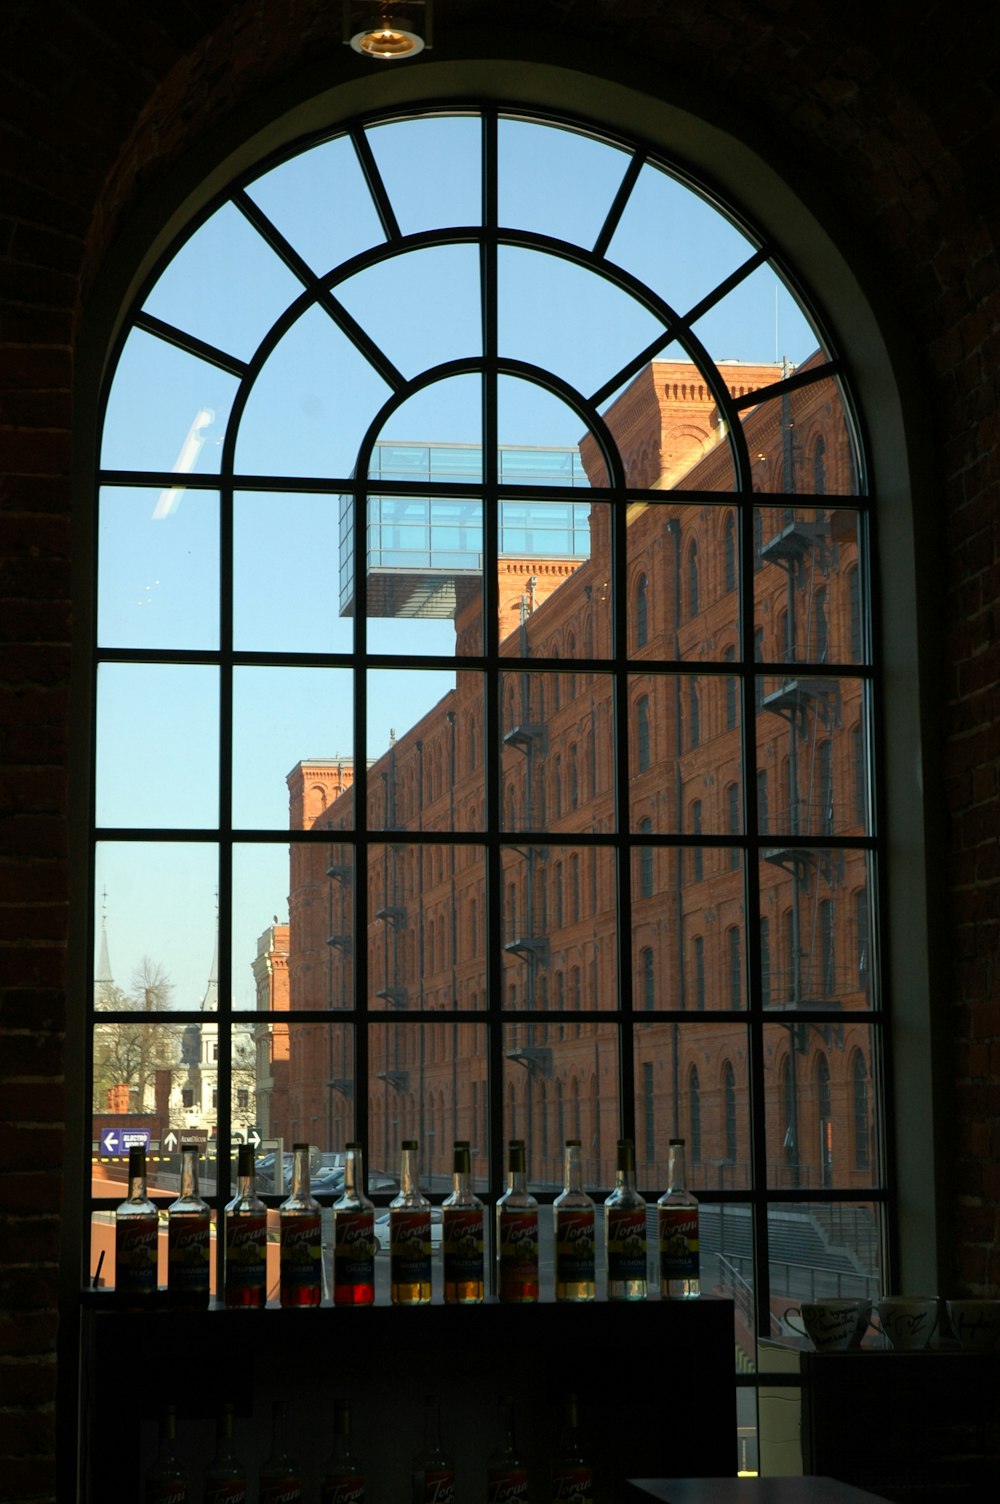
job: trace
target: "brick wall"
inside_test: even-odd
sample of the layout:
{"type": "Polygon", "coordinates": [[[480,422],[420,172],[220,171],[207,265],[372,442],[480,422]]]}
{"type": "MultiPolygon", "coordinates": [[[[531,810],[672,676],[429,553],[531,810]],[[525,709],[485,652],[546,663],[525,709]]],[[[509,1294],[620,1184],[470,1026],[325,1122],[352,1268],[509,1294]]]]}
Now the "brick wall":
{"type": "MultiPolygon", "coordinates": [[[[131,208],[208,127],[330,48],[330,68],[357,75],[367,66],[339,49],[339,5],[325,0],[109,0],[97,7],[64,0],[7,0],[0,13],[0,699],[0,1407],[0,1495],[10,1500],[54,1498],[56,1286],[62,1184],[68,903],[68,686],[73,617],[70,595],[70,428],[75,336],[86,291],[131,208]]],[[[949,997],[958,1122],[954,1212],[959,1251],[957,1277],[967,1290],[1000,1292],[1000,995],[997,984],[1000,865],[996,835],[1000,701],[997,370],[1000,365],[1000,234],[994,180],[998,126],[996,87],[981,22],[992,20],[992,5],[974,0],[959,28],[945,4],[824,5],[803,0],[602,0],[436,0],[437,60],[461,49],[465,25],[490,26],[524,50],[537,33],[542,53],[559,62],[559,28],[574,27],[596,56],[634,53],[644,81],[704,90],[730,123],[774,139],[791,175],[819,176],[841,222],[851,223],[894,295],[900,321],[914,333],[921,381],[935,410],[944,687],[939,711],[945,757],[951,969],[949,997]]]]}

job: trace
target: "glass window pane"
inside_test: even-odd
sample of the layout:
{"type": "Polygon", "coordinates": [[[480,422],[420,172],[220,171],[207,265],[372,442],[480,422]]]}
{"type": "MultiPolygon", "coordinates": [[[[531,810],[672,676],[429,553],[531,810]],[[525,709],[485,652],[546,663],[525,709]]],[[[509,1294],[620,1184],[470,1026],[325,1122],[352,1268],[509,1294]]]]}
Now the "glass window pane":
{"type": "Polygon", "coordinates": [[[866,835],[870,824],[867,797],[869,743],[866,687],[861,681],[806,674],[758,678],[757,755],[759,767],[768,771],[770,788],[768,832],[775,835],[842,836],[866,835]]]}
{"type": "Polygon", "coordinates": [[[762,637],[762,657],[767,661],[815,664],[867,662],[867,605],[859,564],[860,515],[849,509],[769,507],[761,506],[755,515],[755,618],[762,637]]]}
{"type": "Polygon", "coordinates": [[[482,163],[481,124],[477,116],[443,115],[393,122],[368,129],[366,135],[403,236],[445,226],[480,224],[482,211],[481,169],[482,163]],[[428,170],[430,164],[437,164],[436,170],[428,170]]]}
{"type": "Polygon", "coordinates": [[[290,1005],[289,984],[289,850],[287,845],[238,843],[233,849],[232,866],[233,917],[232,924],[232,1005],[237,1009],[268,1011],[287,1011],[290,1005]]]}
{"type": "Polygon", "coordinates": [[[478,845],[408,844],[376,844],[368,847],[368,968],[369,1006],[377,1010],[413,1010],[444,1007],[483,1008],[487,1007],[486,874],[484,849],[478,845]]]}
{"type": "Polygon", "coordinates": [[[693,326],[693,331],[714,359],[722,363],[734,360],[756,361],[767,352],[774,351],[775,363],[788,362],[793,369],[815,353],[821,342],[804,309],[797,302],[773,266],[762,265],[746,277],[720,301],[712,306],[693,326]]]}
{"type": "Polygon", "coordinates": [[[176,488],[160,491],[104,487],[100,499],[98,603],[98,642],[104,647],[183,648],[213,649],[219,644],[219,500],[217,492],[176,488]]]}
{"type": "Polygon", "coordinates": [[[98,673],[97,719],[96,818],[98,825],[142,827],[206,827],[218,823],[218,671],[213,667],[196,665],[106,663],[98,673]]]}
{"type": "Polygon", "coordinates": [[[217,846],[207,842],[101,841],[95,847],[95,934],[98,940],[95,961],[95,1005],[98,1009],[143,1007],[151,1000],[153,1008],[200,1009],[217,1007],[217,926],[219,877],[217,846]]]}
{"type": "Polygon", "coordinates": [[[742,752],[739,725],[739,701],[727,675],[716,674],[686,675],[644,674],[629,678],[629,733],[630,827],[636,831],[644,826],[657,835],[674,832],[738,836],[744,828],[742,784],[742,752]]]}
{"type": "Polygon", "coordinates": [[[367,1083],[369,1122],[369,1160],[374,1167],[398,1175],[401,1142],[406,1138],[418,1141],[421,1184],[429,1191],[451,1191],[454,1142],[457,1138],[470,1141],[474,1175],[481,1185],[488,1153],[487,1066],[487,1032],[484,1025],[465,1022],[415,1023],[387,1020],[369,1026],[369,1078],[367,1083]]]}
{"type": "Polygon", "coordinates": [[[233,670],[233,823],[240,828],[304,828],[337,817],[328,812],[353,779],[353,671],[334,668],[278,668],[245,666],[233,670]],[[319,758],[302,758],[312,748],[319,752],[319,758]]]}
{"type": "Polygon", "coordinates": [[[271,221],[319,276],[351,257],[383,241],[384,234],[350,137],[344,135],[317,145],[265,173],[248,186],[247,193],[264,211],[271,221]]]}
{"type": "Polygon", "coordinates": [[[683,1137],[688,1145],[688,1178],[699,1191],[743,1189],[752,1185],[747,1030],[743,1024],[665,1022],[638,1026],[635,1032],[636,1136],[637,1177],[642,1184],[665,1187],[668,1182],[668,1150],[671,1137],[683,1137]]]}
{"type": "Polygon", "coordinates": [[[572,1013],[582,1009],[614,1009],[617,1005],[617,932],[616,855],[611,847],[532,846],[505,846],[502,855],[503,912],[503,1007],[510,1009],[552,1009],[572,1013]]]}
{"type": "Polygon", "coordinates": [[[765,1026],[768,1087],[766,1096],[768,1184],[781,1189],[816,1188],[846,1190],[876,1186],[881,1180],[880,1131],[872,1085],[877,1073],[875,1054],[878,1038],[873,1026],[855,1020],[817,1021],[797,1017],[765,1026]]]}
{"type": "Polygon", "coordinates": [[[499,222],[501,226],[529,230],[577,243],[589,249],[594,245],[629,162],[627,156],[618,148],[570,130],[540,126],[533,122],[502,118],[499,124],[498,161],[499,222]]]}
{"type": "MultiPolygon", "coordinates": [[[[390,391],[373,367],[324,310],[314,307],[307,309],[270,352],[249,393],[241,418],[236,447],[235,470],[244,475],[347,477],[354,473],[360,443],[373,415],[390,391]]],[[[333,548],[335,534],[327,545],[333,548]]]]}
{"type": "Polygon", "coordinates": [[[475,246],[450,245],[411,250],[403,258],[393,257],[358,272],[336,287],[335,294],[369,337],[383,350],[404,376],[411,378],[445,361],[479,356],[482,349],[479,253],[475,246]]]}
{"type": "Polygon", "coordinates": [[[876,1007],[878,995],[871,947],[874,884],[869,855],[863,851],[776,844],[763,849],[760,870],[761,910],[769,925],[770,965],[765,1005],[777,1008],[835,1007],[854,1010],[876,1007]]]}
{"type": "Polygon", "coordinates": [[[503,1139],[525,1138],[528,1161],[528,1182],[533,1191],[561,1190],[565,1141],[567,1137],[579,1137],[585,1146],[588,1186],[607,1195],[614,1183],[617,1139],[620,1133],[618,1034],[609,1024],[566,1025],[566,1035],[557,1038],[559,1025],[538,1023],[524,1018],[504,1026],[503,1139]]]}
{"type": "MultiPolygon", "coordinates": [[[[499,687],[501,710],[502,828],[509,832],[524,830],[606,830],[614,828],[614,797],[612,743],[612,681],[609,675],[585,673],[509,673],[502,674],[499,687]]],[[[557,635],[562,647],[571,649],[576,640],[571,631],[557,635]]],[[[557,656],[550,643],[548,656],[557,656]]]]}
{"type": "Polygon", "coordinates": [[[222,441],[237,385],[235,379],[212,365],[152,335],[133,329],[129,334],[117,366],[106,409],[102,436],[101,465],[106,468],[154,471],[217,473],[220,468],[222,441]],[[156,392],[156,401],[147,400],[150,392],[156,392]]]}
{"type": "MultiPolygon", "coordinates": [[[[840,383],[834,378],[818,375],[816,380],[789,393],[759,402],[742,419],[756,491],[803,495],[858,495],[863,493],[862,474],[854,425],[849,421],[840,383]]],[[[787,520],[794,522],[797,515],[792,511],[787,520]]],[[[822,369],[820,358],[816,356],[817,368],[822,369]]]]}
{"type": "Polygon", "coordinates": [[[818,1196],[815,1201],[794,1205],[771,1205],[768,1210],[769,1276],[773,1307],[777,1313],[778,1330],[772,1334],[784,1341],[797,1337],[784,1312],[800,1301],[847,1298],[876,1299],[882,1289],[881,1230],[878,1205],[868,1202],[826,1204],[818,1196]]]}
{"type": "MultiPolygon", "coordinates": [[[[638,955],[648,948],[656,971],[656,1007],[697,1010],[742,1010],[746,1005],[747,962],[743,857],[737,848],[689,846],[638,845],[632,854],[632,892],[633,950],[638,955]]],[[[647,993],[641,989],[632,1004],[640,1010],[647,1006],[647,993]]]]}
{"type": "Polygon", "coordinates": [[[232,205],[223,205],[185,242],[160,276],[144,306],[145,311],[227,353],[248,361],[273,323],[304,287],[245,217],[232,205]]]}
{"type": "Polygon", "coordinates": [[[328,495],[301,495],[273,492],[245,492],[236,494],[233,505],[234,597],[233,643],[236,651],[304,652],[350,652],[353,645],[353,625],[331,586],[331,574],[335,569],[342,500],[328,495]]]}

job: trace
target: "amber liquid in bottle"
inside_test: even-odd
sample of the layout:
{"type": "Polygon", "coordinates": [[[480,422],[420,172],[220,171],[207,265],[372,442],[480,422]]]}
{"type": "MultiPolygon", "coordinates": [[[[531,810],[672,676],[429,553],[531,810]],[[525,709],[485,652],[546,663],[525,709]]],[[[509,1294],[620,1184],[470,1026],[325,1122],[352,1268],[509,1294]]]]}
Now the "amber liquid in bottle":
{"type": "Polygon", "coordinates": [[[445,1302],[463,1304],[482,1303],[485,1293],[484,1264],[484,1206],[471,1189],[470,1145],[468,1141],[456,1141],[454,1145],[453,1176],[453,1190],[442,1206],[442,1235],[445,1302]]]}
{"type": "Polygon", "coordinates": [[[508,1187],[496,1204],[498,1282],[498,1296],[502,1302],[529,1303],[539,1299],[538,1203],[527,1189],[526,1155],[524,1140],[511,1140],[509,1144],[508,1187]]]}
{"type": "Polygon", "coordinates": [[[431,1227],[431,1204],[421,1193],[418,1182],[418,1145],[416,1140],[406,1140],[402,1145],[400,1192],[390,1204],[390,1277],[391,1300],[394,1305],[421,1305],[430,1303],[432,1292],[431,1227]]]}
{"type": "Polygon", "coordinates": [[[568,1140],[565,1145],[564,1188],[553,1204],[553,1225],[555,1249],[555,1292],[557,1301],[572,1302],[589,1302],[596,1298],[595,1239],[595,1203],[583,1189],[582,1174],[582,1148],[579,1140],[568,1140]]]}

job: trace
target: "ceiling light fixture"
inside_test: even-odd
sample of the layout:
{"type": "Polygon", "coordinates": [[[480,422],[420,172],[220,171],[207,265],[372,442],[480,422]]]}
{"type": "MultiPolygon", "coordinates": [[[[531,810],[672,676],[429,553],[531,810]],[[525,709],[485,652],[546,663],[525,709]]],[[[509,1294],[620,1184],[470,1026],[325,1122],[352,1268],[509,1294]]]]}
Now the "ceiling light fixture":
{"type": "Polygon", "coordinates": [[[348,0],[344,0],[343,41],[360,55],[381,61],[396,61],[413,57],[431,45],[431,0],[403,0],[406,10],[395,11],[391,0],[380,0],[359,9],[348,0]],[[423,12],[421,27],[413,12],[418,10],[423,12]]]}

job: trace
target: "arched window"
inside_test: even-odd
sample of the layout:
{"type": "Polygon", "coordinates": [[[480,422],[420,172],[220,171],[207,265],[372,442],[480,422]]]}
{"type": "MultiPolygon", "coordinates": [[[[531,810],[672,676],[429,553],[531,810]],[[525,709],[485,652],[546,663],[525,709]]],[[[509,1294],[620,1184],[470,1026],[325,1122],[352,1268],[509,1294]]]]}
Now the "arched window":
{"type": "Polygon", "coordinates": [[[833,1153],[834,1129],[832,1114],[831,1086],[829,1064],[825,1053],[821,1053],[817,1056],[815,1073],[817,1110],[818,1118],[821,1183],[826,1189],[833,1184],[833,1153]]]}
{"type": "Polygon", "coordinates": [[[701,1094],[699,1073],[696,1065],[692,1065],[689,1073],[688,1084],[689,1124],[689,1150],[691,1164],[700,1164],[702,1155],[701,1142],[701,1094]]]}
{"type": "MultiPolygon", "coordinates": [[[[637,1021],[654,988],[643,927],[666,914],[659,987],[690,959],[695,1012],[713,1006],[772,996],[764,916],[794,911],[795,964],[816,945],[815,852],[779,837],[823,834],[821,859],[854,893],[867,863],[878,877],[877,787],[861,831],[745,828],[738,803],[757,773],[798,758],[803,809],[815,795],[809,756],[822,725],[842,768],[843,727],[869,727],[859,710],[878,690],[865,598],[867,525],[866,462],[831,318],[800,301],[774,225],[758,226],[675,163],[607,125],[467,99],[458,108],[399,106],[339,123],[238,170],[137,286],[108,356],[99,457],[91,928],[107,891],[113,956],[163,952],[185,1028],[217,1014],[221,1082],[230,1079],[240,1037],[273,1027],[273,1010],[258,1007],[257,944],[266,929],[288,930],[287,1071],[268,1085],[272,1122],[325,1136],[329,1081],[339,1079],[373,1161],[391,1168],[401,1129],[434,1110],[433,1176],[449,1174],[444,1123],[483,1146],[492,1194],[502,1184],[504,1140],[541,1129],[537,1083],[509,1051],[529,1048],[528,1025],[507,1010],[538,1005],[546,973],[559,1008],[565,971],[576,956],[564,1038],[549,1038],[555,1081],[580,1068],[576,1029],[592,1032],[595,1060],[651,1060],[666,1070],[672,1028],[689,1060],[706,1020],[637,1021]],[[809,467],[800,453],[794,508],[760,508],[761,460],[792,399],[801,434],[824,431],[825,475],[855,477],[834,516],[808,493],[809,467]],[[819,561],[837,559],[823,579],[830,627],[851,620],[851,669],[833,706],[804,615],[819,561]],[[728,338],[777,295],[795,380],[761,348],[745,349],[746,384],[732,397],[728,338]],[[308,792],[316,787],[352,858],[343,945],[330,947],[328,864],[308,792]],[[623,452],[661,453],[684,399],[718,410],[717,443],[678,439],[669,470],[632,485],[623,452]],[[426,923],[430,966],[452,966],[475,1007],[446,1032],[435,1009],[449,993],[443,975],[426,996],[412,942],[426,923]],[[651,580],[671,666],[630,726],[629,711],[649,664],[651,580]],[[319,1007],[349,1012],[355,1054],[331,1075],[319,1007]],[[685,810],[695,837],[728,841],[741,874],[672,842],[685,810]],[[797,610],[801,674],[784,676],[775,620],[797,610]],[[563,910],[562,863],[577,836],[592,874],[563,910]],[[640,375],[659,396],[636,437],[623,390],[640,375]],[[571,747],[594,735],[605,787],[574,777],[571,747]],[[664,222],[707,249],[680,268],[661,252],[664,222]],[[756,695],[757,724],[716,750],[723,681],[727,732],[756,695]],[[755,575],[742,600],[738,541],[753,539],[755,575]],[[721,580],[728,596],[716,622],[705,608],[721,580]],[[489,1125],[474,1123],[473,1078],[489,1125]],[[162,899],[183,893],[183,924],[162,899]],[[687,329],[683,310],[711,309],[687,329]],[[331,981],[317,992],[315,956],[331,981]]],[[[612,1073],[592,1076],[579,1109],[597,1183],[610,1181],[614,1138],[636,1132],[637,1099],[612,1073]]],[[[111,1023],[90,1012],[95,1073],[87,1103],[122,1097],[149,1113],[158,1088],[107,1062],[111,1023]]],[[[735,1076],[727,1059],[723,1097],[699,1101],[705,1134],[736,1160],[735,1076]]],[[[756,1006],[744,1019],[753,1100],[767,1100],[771,1020],[756,1006]]],[[[879,1047],[878,966],[864,962],[869,986],[844,994],[879,1047]]],[[[229,1141],[239,1105],[224,1093],[203,1128],[229,1141]]],[[[739,1184],[755,1218],[767,1218],[769,1185],[739,1184]]],[[[720,1080],[722,1040],[709,1036],[702,1072],[720,1080]]],[[[221,1155],[214,1208],[230,1194],[231,1168],[221,1155]]],[[[764,1166],[770,1145],[751,1142],[740,1163],[764,1166]]],[[[755,1274],[759,1316],[768,1312],[766,1267],[755,1274]]],[[[888,1188],[873,1176],[864,1204],[880,1208],[888,1188]]],[[[793,986],[786,1000],[806,1010],[816,991],[793,986]]],[[[829,949],[845,940],[830,902],[829,949]]],[[[173,1030],[172,1008],[156,1006],[154,1026],[173,1030]]]]}
{"type": "Polygon", "coordinates": [[[864,1171],[870,1169],[869,1074],[863,1054],[859,1050],[854,1053],[852,1066],[853,1161],[855,1170],[864,1171]]]}
{"type": "Polygon", "coordinates": [[[645,945],[640,952],[640,995],[643,1008],[650,1011],[656,1007],[655,964],[654,953],[651,947],[645,945]]]}

